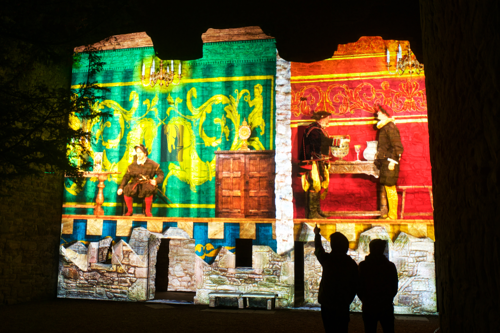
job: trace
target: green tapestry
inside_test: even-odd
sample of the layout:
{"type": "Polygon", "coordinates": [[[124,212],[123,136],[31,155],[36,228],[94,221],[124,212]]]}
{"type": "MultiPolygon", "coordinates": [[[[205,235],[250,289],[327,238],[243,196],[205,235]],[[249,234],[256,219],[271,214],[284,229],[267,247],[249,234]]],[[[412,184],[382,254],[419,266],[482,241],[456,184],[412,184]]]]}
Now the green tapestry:
{"type": "MultiPolygon", "coordinates": [[[[70,126],[83,127],[92,131],[92,140],[88,144],[91,149],[91,160],[96,152],[103,152],[102,167],[104,171],[114,171],[120,173],[109,176],[105,183],[104,204],[105,215],[121,215],[121,200],[116,192],[128,166],[134,159],[134,146],[144,144],[149,152],[149,158],[159,163],[165,174],[165,179],[159,187],[172,203],[166,203],[156,198],[153,207],[153,215],[158,216],[187,217],[213,217],[215,213],[215,150],[236,150],[243,144],[236,132],[245,120],[252,130],[248,145],[250,149],[261,150],[274,149],[275,123],[275,94],[276,50],[274,40],[210,43],[204,45],[204,58],[195,61],[161,60],[154,56],[154,49],[149,47],[99,52],[105,65],[102,71],[97,74],[97,82],[109,89],[100,101],[90,107],[111,112],[113,116],[104,122],[98,119],[93,122],[83,123],[76,117],[70,118],[70,126]],[[167,87],[167,79],[150,80],[161,71],[171,73],[173,68],[175,72],[167,87]]],[[[88,178],[82,190],[68,180],[65,185],[65,205],[94,203],[97,191],[97,179],[88,178]]],[[[82,55],[73,68],[73,88],[87,80],[88,70],[86,53],[82,55]]],[[[90,209],[65,207],[65,214],[92,214],[90,209]]]]}

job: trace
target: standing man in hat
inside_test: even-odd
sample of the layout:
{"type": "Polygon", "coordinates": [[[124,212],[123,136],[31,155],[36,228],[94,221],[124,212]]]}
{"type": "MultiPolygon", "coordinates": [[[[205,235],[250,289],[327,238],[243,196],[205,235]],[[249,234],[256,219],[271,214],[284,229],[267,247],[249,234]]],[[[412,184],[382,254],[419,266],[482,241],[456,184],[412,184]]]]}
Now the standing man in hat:
{"type": "Polygon", "coordinates": [[[305,171],[302,176],[302,185],[304,190],[307,194],[306,201],[306,210],[307,218],[312,219],[324,219],[328,215],[320,209],[320,196],[323,200],[328,192],[329,178],[329,151],[333,141],[329,136],[325,129],[328,123],[331,114],[325,111],[317,111],[311,117],[316,121],[308,126],[303,134],[302,149],[300,153],[301,167],[305,171]],[[321,193],[322,188],[326,191],[321,193]]]}
{"type": "Polygon", "coordinates": [[[398,198],[395,184],[396,185],[399,174],[399,162],[404,149],[401,140],[399,131],[390,113],[380,105],[376,104],[375,109],[379,121],[376,126],[378,130],[377,134],[378,142],[377,154],[374,162],[380,171],[380,184],[384,186],[387,196],[387,200],[389,207],[388,215],[382,216],[382,219],[397,219],[398,198]]]}
{"type": "Polygon", "coordinates": [[[151,217],[152,215],[151,211],[153,195],[156,191],[157,187],[164,179],[164,174],[158,163],[155,162],[148,158],[148,151],[145,146],[141,144],[134,147],[136,153],[136,157],[133,163],[129,165],[120,185],[117,192],[118,196],[124,193],[124,198],[127,208],[126,216],[131,216],[133,213],[133,196],[136,195],[140,198],[144,198],[145,206],[145,212],[146,216],[151,217]]]}

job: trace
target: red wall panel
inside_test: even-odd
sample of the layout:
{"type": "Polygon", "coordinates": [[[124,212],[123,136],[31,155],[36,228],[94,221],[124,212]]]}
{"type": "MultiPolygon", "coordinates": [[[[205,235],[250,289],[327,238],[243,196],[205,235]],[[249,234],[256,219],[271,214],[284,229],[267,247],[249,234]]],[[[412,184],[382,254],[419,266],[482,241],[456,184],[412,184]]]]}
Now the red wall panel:
{"type": "MultiPolygon", "coordinates": [[[[395,73],[395,51],[399,42],[395,41],[384,41],[379,37],[365,37],[362,51],[355,45],[328,60],[310,64],[292,63],[292,156],[294,163],[298,162],[298,152],[301,147],[303,128],[311,123],[310,116],[314,111],[325,110],[332,114],[327,130],[330,135],[349,135],[351,139],[349,153],[344,160],[356,160],[354,145],[361,144],[360,160],[364,160],[362,154],[367,142],[376,139],[375,115],[373,109],[373,104],[381,104],[391,111],[401,134],[402,142],[405,150],[401,160],[400,175],[397,185],[432,185],[429,152],[429,139],[427,123],[427,110],[425,94],[425,79],[423,74],[407,73],[400,75],[395,73]],[[391,52],[391,63],[388,71],[384,44],[391,52]]],[[[322,202],[322,209],[329,211],[360,211],[377,210],[377,179],[367,175],[332,175],[328,195],[322,202]]],[[[414,189],[407,192],[404,212],[432,212],[428,190],[414,189]]],[[[295,218],[305,218],[304,201],[305,196],[295,165],[293,176],[293,184],[295,211],[295,218]]],[[[401,194],[399,202],[401,212],[401,194]]],[[[400,44],[407,45],[407,41],[400,44]]]]}

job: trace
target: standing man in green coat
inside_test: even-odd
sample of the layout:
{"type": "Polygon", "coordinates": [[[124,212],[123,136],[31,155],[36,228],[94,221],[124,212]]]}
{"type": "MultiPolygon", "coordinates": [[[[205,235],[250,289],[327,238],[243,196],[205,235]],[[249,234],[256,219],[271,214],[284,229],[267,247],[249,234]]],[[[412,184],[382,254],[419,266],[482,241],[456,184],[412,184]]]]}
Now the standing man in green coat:
{"type": "Polygon", "coordinates": [[[144,198],[145,206],[145,212],[146,216],[151,217],[152,215],[151,211],[153,195],[156,191],[157,187],[163,180],[164,174],[158,163],[155,162],[148,158],[148,151],[144,145],[139,145],[134,147],[137,157],[132,164],[130,164],[125,175],[122,180],[117,192],[118,195],[124,194],[124,198],[127,208],[127,212],[124,216],[131,216],[133,213],[133,196],[137,195],[140,198],[144,198]]]}
{"type": "Polygon", "coordinates": [[[384,186],[386,192],[389,209],[388,214],[381,217],[384,219],[397,219],[398,198],[396,189],[396,185],[399,175],[399,162],[404,149],[401,142],[400,133],[390,113],[380,105],[376,104],[375,109],[379,121],[376,126],[378,130],[377,134],[378,140],[378,145],[376,158],[374,163],[380,171],[380,184],[384,186]]]}

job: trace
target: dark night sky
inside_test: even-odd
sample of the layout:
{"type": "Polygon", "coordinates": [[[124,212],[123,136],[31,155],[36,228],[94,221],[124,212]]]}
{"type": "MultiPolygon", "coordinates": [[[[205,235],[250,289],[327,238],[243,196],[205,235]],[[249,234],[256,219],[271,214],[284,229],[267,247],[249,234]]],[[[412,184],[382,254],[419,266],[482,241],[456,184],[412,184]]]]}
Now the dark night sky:
{"type": "Polygon", "coordinates": [[[270,1],[256,0],[249,3],[222,1],[190,5],[185,2],[173,2],[153,0],[134,1],[122,0],[71,2],[60,0],[50,0],[42,2],[33,2],[29,5],[25,2],[10,3],[1,9],[0,34],[48,45],[67,45],[72,47],[94,43],[112,35],[145,31],[152,39],[159,58],[194,59],[202,56],[201,34],[209,28],[232,28],[259,25],[267,34],[276,38],[279,55],[289,61],[311,62],[331,57],[339,44],[355,42],[362,36],[380,36],[385,39],[396,39],[409,40],[413,51],[419,60],[423,61],[418,0],[400,2],[394,0],[306,1],[299,5],[294,2],[284,5],[270,1]]]}

